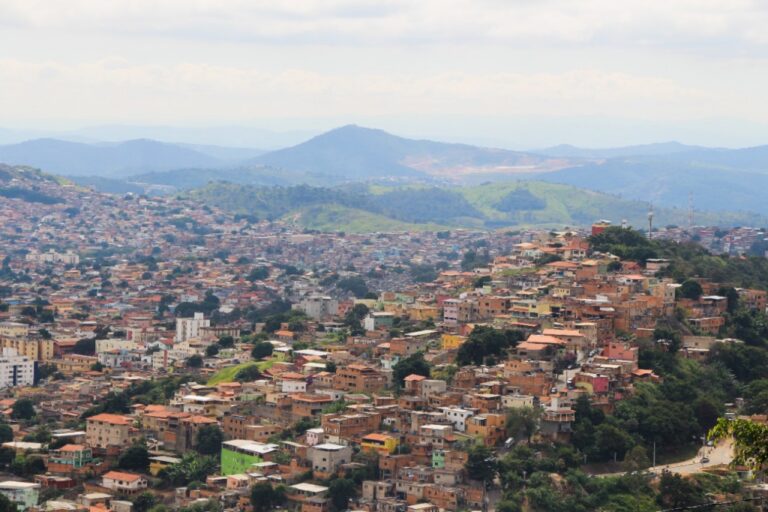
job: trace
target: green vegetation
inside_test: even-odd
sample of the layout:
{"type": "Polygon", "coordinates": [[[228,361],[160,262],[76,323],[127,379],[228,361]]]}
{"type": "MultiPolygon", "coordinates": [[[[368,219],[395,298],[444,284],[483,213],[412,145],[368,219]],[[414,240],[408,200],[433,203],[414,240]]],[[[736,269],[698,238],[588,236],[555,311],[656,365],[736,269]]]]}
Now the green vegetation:
{"type": "Polygon", "coordinates": [[[459,348],[456,360],[457,364],[462,366],[472,364],[478,365],[483,363],[494,364],[500,356],[503,360],[503,356],[507,349],[514,347],[519,342],[525,339],[525,335],[520,331],[510,330],[503,331],[485,326],[476,326],[470,334],[467,339],[459,348]]]}
{"type": "Polygon", "coordinates": [[[252,367],[254,367],[261,372],[263,372],[269,368],[274,364],[274,361],[267,361],[259,362],[251,361],[225,368],[216,373],[208,380],[207,385],[212,386],[222,383],[231,382],[235,381],[237,376],[241,370],[252,367]]]}
{"type": "Polygon", "coordinates": [[[148,450],[144,444],[135,444],[121,453],[118,462],[118,467],[125,470],[141,472],[147,472],[150,463],[148,450]]]}
{"type": "Polygon", "coordinates": [[[198,430],[195,441],[195,450],[202,455],[216,455],[220,453],[222,443],[224,439],[223,433],[219,427],[215,425],[205,425],[198,430]]]}
{"type": "MultiPolygon", "coordinates": [[[[336,188],[326,188],[303,185],[284,187],[262,187],[219,182],[188,192],[187,196],[224,209],[265,219],[283,219],[308,229],[324,231],[366,232],[378,231],[429,230],[439,231],[448,227],[481,228],[498,228],[508,226],[543,226],[586,225],[598,218],[624,218],[636,225],[644,225],[647,211],[646,203],[558,184],[532,181],[487,184],[469,187],[441,188],[421,186],[393,187],[354,185],[336,188]]],[[[662,224],[679,224],[685,221],[685,211],[657,209],[655,218],[662,224]]],[[[701,222],[715,223],[726,214],[701,212],[697,215],[701,222]]],[[[753,215],[728,214],[727,224],[755,221],[753,215]]]]}
{"type": "Polygon", "coordinates": [[[401,360],[393,367],[393,380],[396,386],[402,387],[404,383],[404,379],[408,376],[413,374],[423,376],[429,378],[430,374],[430,366],[424,359],[423,353],[418,352],[401,360]]]}

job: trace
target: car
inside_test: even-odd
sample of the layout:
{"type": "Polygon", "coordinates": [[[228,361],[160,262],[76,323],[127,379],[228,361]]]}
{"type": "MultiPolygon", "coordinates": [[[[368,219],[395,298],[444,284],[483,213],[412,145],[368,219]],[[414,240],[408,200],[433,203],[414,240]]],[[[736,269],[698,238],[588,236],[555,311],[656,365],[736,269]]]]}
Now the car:
{"type": "Polygon", "coordinates": [[[711,460],[706,456],[705,456],[703,457],[702,457],[700,462],[703,464],[707,463],[711,460]]]}

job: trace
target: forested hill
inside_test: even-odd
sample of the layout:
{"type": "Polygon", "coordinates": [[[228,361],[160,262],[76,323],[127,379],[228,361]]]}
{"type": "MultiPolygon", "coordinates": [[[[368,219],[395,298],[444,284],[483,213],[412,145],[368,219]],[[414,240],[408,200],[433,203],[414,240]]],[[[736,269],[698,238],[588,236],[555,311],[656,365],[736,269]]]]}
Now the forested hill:
{"type": "MultiPolygon", "coordinates": [[[[287,218],[306,228],[325,230],[366,231],[406,229],[430,229],[437,226],[491,229],[515,226],[586,226],[598,219],[607,218],[619,222],[623,219],[636,226],[645,225],[648,207],[646,203],[558,184],[531,181],[483,185],[472,187],[432,187],[426,186],[392,187],[357,185],[336,188],[314,187],[304,185],[288,187],[263,187],[217,182],[186,193],[188,197],[235,212],[252,214],[259,218],[276,219],[287,218]]],[[[763,225],[766,219],[750,213],[717,213],[697,212],[697,220],[702,223],[727,226],[740,225],[763,225]]],[[[656,221],[661,225],[686,223],[687,212],[675,209],[656,209],[656,221]]]]}

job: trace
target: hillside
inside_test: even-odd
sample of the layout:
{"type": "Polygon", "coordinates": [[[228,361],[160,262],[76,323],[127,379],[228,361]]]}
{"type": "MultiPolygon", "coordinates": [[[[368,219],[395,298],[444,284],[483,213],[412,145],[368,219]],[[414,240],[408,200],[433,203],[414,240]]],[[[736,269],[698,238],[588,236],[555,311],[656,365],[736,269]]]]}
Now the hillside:
{"type": "MultiPolygon", "coordinates": [[[[337,188],[319,188],[306,186],[286,187],[263,187],[243,186],[219,182],[189,192],[187,196],[208,204],[237,212],[253,214],[260,218],[289,220],[303,227],[321,230],[369,231],[411,229],[434,229],[440,227],[491,229],[515,226],[586,226],[597,219],[608,218],[618,222],[624,219],[634,226],[645,226],[648,204],[559,184],[523,181],[503,184],[489,184],[473,187],[440,188],[427,186],[389,187],[352,186],[337,188]]],[[[700,213],[698,219],[700,223],[730,225],[757,225],[765,223],[765,218],[750,213],[700,213]]],[[[658,225],[683,224],[687,218],[686,210],[656,208],[655,212],[658,225]]]]}
{"type": "Polygon", "coordinates": [[[657,205],[674,205],[681,208],[687,208],[690,194],[696,210],[729,211],[752,211],[768,216],[768,205],[756,191],[768,187],[768,158],[763,168],[755,158],[749,164],[753,169],[736,168],[716,164],[716,162],[730,162],[749,158],[741,154],[722,155],[708,160],[698,151],[693,154],[681,154],[671,158],[631,158],[611,159],[601,163],[592,163],[573,168],[535,176],[536,179],[583,187],[632,199],[651,201],[657,205]]]}
{"type": "Polygon", "coordinates": [[[512,173],[551,170],[568,166],[566,162],[535,155],[500,149],[483,148],[461,144],[452,144],[399,137],[380,130],[348,125],[317,136],[299,145],[265,154],[250,161],[273,167],[295,171],[320,173],[333,177],[362,181],[379,178],[419,179],[424,180],[429,178],[458,179],[464,174],[481,173],[512,173]]]}
{"type": "Polygon", "coordinates": [[[135,140],[105,145],[86,144],[52,139],[37,139],[16,144],[0,146],[0,162],[13,165],[26,165],[42,169],[47,172],[68,176],[72,175],[110,177],[123,177],[144,172],[166,170],[189,167],[210,167],[223,165],[221,160],[194,150],[152,140],[135,140]]]}

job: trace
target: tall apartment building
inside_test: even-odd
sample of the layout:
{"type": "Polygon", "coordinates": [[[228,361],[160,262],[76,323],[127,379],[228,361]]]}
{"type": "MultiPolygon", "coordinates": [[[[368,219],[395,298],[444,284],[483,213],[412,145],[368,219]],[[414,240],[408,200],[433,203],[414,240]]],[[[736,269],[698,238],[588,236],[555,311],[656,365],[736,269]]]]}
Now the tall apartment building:
{"type": "Polygon", "coordinates": [[[132,418],[126,416],[114,414],[103,413],[87,418],[86,436],[87,444],[92,448],[98,448],[103,449],[116,448],[121,449],[126,448],[139,438],[139,430],[133,427],[133,422],[132,418]]]}
{"type": "Polygon", "coordinates": [[[193,318],[176,318],[176,330],[175,343],[179,343],[200,337],[200,329],[204,327],[210,327],[210,319],[206,319],[203,313],[194,313],[193,318]]]}
{"type": "Polygon", "coordinates": [[[11,349],[16,351],[17,355],[27,357],[34,361],[48,361],[54,359],[54,340],[50,339],[31,339],[20,337],[6,337],[0,334],[0,349],[11,349]]]}
{"type": "Polygon", "coordinates": [[[24,356],[19,356],[15,349],[3,348],[0,357],[0,388],[23,386],[30,386],[34,384],[34,375],[35,363],[31,358],[24,356]]]}
{"type": "Polygon", "coordinates": [[[314,320],[318,321],[335,316],[338,312],[338,301],[328,296],[310,296],[302,299],[299,304],[294,305],[294,309],[302,311],[314,320]]]}

